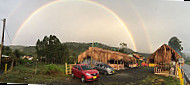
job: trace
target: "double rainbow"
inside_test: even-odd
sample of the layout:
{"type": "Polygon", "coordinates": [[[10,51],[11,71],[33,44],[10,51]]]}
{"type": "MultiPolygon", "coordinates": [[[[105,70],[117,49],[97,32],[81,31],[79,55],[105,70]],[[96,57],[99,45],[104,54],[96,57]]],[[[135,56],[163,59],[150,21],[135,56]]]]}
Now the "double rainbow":
{"type": "MultiPolygon", "coordinates": [[[[137,51],[137,50],[134,39],[131,33],[128,28],[120,17],[114,12],[110,9],[101,4],[98,3],[90,0],[74,0],[77,1],[84,2],[90,4],[91,4],[103,9],[109,13],[118,20],[123,27],[125,30],[126,28],[126,31],[130,39],[133,46],[133,50],[136,51],[137,51]]],[[[42,10],[52,5],[56,5],[54,4],[59,3],[65,1],[72,1],[70,0],[57,0],[50,2],[42,6],[33,12],[22,24],[17,31],[14,38],[13,43],[15,40],[18,36],[18,35],[24,27],[33,17],[35,15],[42,10]]]]}

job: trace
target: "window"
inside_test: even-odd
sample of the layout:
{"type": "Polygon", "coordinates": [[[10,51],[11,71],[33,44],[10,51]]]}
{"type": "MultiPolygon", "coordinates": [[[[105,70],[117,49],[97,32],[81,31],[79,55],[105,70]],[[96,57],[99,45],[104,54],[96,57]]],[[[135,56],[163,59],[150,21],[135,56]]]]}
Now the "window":
{"type": "Polygon", "coordinates": [[[106,64],[104,64],[106,68],[112,68],[112,67],[106,64]]]}
{"type": "Polygon", "coordinates": [[[78,66],[78,70],[81,70],[80,66],[78,66]]]}
{"type": "Polygon", "coordinates": [[[93,68],[87,65],[82,65],[84,66],[81,66],[83,70],[92,70],[93,68]]]}

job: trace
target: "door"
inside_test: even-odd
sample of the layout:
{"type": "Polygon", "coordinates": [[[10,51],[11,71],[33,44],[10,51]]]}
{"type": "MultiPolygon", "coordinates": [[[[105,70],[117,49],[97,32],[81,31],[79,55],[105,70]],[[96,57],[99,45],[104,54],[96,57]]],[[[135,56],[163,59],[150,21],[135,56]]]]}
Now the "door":
{"type": "Polygon", "coordinates": [[[77,68],[78,72],[77,73],[79,78],[81,78],[82,74],[82,71],[81,66],[78,66],[78,70],[77,68]]]}
{"type": "Polygon", "coordinates": [[[101,65],[100,63],[99,70],[102,74],[104,71],[104,65],[102,64],[101,65]]]}
{"type": "Polygon", "coordinates": [[[73,74],[77,77],[77,73],[78,67],[77,69],[78,66],[76,64],[72,70],[73,74]]]}

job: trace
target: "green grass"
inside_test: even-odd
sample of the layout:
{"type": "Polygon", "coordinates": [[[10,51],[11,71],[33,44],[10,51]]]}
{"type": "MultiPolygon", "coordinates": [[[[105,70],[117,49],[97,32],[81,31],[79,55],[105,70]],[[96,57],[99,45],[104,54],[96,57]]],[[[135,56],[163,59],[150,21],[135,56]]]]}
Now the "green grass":
{"type": "Polygon", "coordinates": [[[51,64],[47,65],[43,64],[38,64],[37,74],[35,76],[35,65],[28,66],[26,65],[19,65],[14,67],[12,71],[7,73],[8,74],[2,74],[4,75],[0,76],[0,82],[13,83],[24,83],[41,84],[47,84],[52,82],[53,81],[63,80],[64,78],[69,77],[64,74],[64,65],[59,65],[51,64]]]}
{"type": "MultiPolygon", "coordinates": [[[[35,65],[19,65],[14,67],[12,71],[7,73],[0,76],[0,82],[11,83],[22,83],[39,84],[49,84],[53,82],[57,81],[61,83],[67,82],[67,78],[68,80],[70,77],[68,74],[67,76],[63,73],[65,73],[64,68],[65,70],[65,66],[64,65],[50,64],[47,65],[42,63],[38,63],[38,68],[36,76],[35,73],[35,65]]],[[[126,85],[179,85],[179,79],[171,77],[167,77],[156,75],[152,74],[154,73],[149,73],[145,79],[141,80],[137,80],[136,82],[132,82],[126,85]],[[162,82],[158,80],[163,80],[162,82]]],[[[123,82],[108,82],[100,81],[96,83],[108,85],[117,85],[119,84],[124,85],[127,83],[123,82]]]]}
{"type": "Polygon", "coordinates": [[[134,83],[130,83],[133,85],[133,84],[136,85],[136,84],[143,85],[180,85],[180,83],[179,79],[172,77],[168,76],[170,77],[167,77],[156,75],[150,73],[149,75],[148,73],[148,75],[145,79],[138,81],[134,83]]]}
{"type": "Polygon", "coordinates": [[[186,64],[190,65],[190,62],[186,62],[186,64]]]}

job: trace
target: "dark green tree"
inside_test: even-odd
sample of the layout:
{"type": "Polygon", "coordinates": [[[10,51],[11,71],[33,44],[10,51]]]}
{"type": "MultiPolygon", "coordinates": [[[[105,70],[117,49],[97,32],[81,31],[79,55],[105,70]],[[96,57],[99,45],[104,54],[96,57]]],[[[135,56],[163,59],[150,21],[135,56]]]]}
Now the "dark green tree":
{"type": "Polygon", "coordinates": [[[176,52],[182,56],[182,52],[180,52],[184,49],[183,48],[181,45],[182,41],[180,41],[177,37],[173,37],[168,41],[168,45],[173,48],[176,52]]]}
{"type": "Polygon", "coordinates": [[[1,54],[5,55],[10,56],[12,55],[12,50],[9,48],[11,47],[3,46],[3,53],[1,54]]]}
{"type": "Polygon", "coordinates": [[[17,48],[13,53],[16,57],[17,58],[19,59],[21,56],[22,54],[17,48]]]}
{"type": "Polygon", "coordinates": [[[50,35],[49,37],[45,36],[41,42],[38,38],[38,40],[36,44],[36,52],[39,60],[43,58],[44,58],[44,61],[48,63],[62,63],[66,62],[68,55],[67,49],[68,51],[68,49],[66,45],[61,44],[60,40],[54,35],[50,35]]]}

